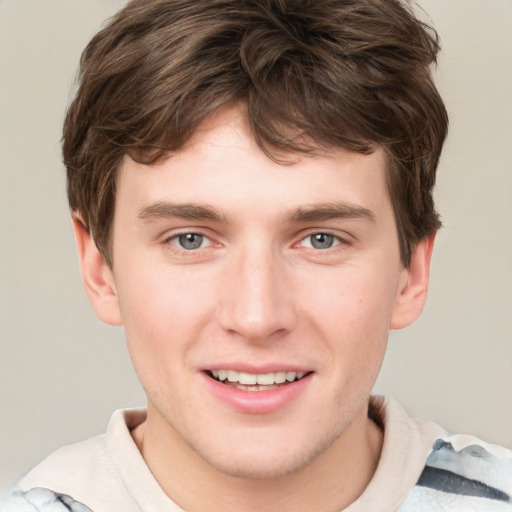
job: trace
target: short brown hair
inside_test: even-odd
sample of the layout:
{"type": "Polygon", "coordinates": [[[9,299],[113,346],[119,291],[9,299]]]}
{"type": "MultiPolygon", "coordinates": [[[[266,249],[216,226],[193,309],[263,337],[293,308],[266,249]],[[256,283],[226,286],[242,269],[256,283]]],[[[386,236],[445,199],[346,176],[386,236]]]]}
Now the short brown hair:
{"type": "Polygon", "coordinates": [[[111,230],[115,205],[116,175],[124,154],[150,165],[181,148],[202,121],[236,100],[245,103],[248,123],[259,146],[273,159],[290,152],[310,154],[322,147],[338,147],[366,154],[382,145],[388,158],[388,186],[396,218],[402,262],[408,266],[412,249],[422,239],[436,231],[440,225],[431,194],[448,123],[445,107],[432,81],[430,66],[435,63],[439,48],[437,32],[416,18],[408,5],[396,0],[132,0],[94,37],[82,54],[77,94],[68,111],[64,126],[63,151],[70,208],[81,218],[109,265],[113,264],[111,250],[111,230]]]}

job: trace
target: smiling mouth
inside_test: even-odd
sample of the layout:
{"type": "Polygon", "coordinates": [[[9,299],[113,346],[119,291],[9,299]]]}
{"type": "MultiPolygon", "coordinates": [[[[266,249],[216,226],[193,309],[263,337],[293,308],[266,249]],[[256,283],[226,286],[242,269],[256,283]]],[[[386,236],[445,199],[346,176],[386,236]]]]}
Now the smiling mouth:
{"type": "Polygon", "coordinates": [[[220,369],[222,370],[210,370],[206,372],[209,377],[225,385],[244,391],[267,391],[291,384],[300,380],[311,372],[279,372],[260,374],[254,374],[220,369]]]}

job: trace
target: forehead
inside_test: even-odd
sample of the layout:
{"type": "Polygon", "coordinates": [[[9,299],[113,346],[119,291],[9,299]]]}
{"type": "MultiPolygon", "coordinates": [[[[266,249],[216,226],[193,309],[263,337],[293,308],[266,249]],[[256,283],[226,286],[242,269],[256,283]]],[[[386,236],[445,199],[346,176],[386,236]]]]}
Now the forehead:
{"type": "Polygon", "coordinates": [[[292,154],[284,155],[285,164],[270,159],[257,144],[247,126],[242,109],[233,108],[225,110],[214,116],[198,128],[186,146],[158,164],[147,166],[125,157],[118,176],[117,199],[118,205],[129,204],[140,208],[152,203],[168,201],[186,203],[206,202],[222,209],[250,212],[267,208],[297,208],[304,204],[335,203],[346,203],[377,211],[390,204],[386,184],[386,159],[382,148],[377,148],[371,155],[363,155],[338,148],[319,151],[315,156],[292,154]]]}

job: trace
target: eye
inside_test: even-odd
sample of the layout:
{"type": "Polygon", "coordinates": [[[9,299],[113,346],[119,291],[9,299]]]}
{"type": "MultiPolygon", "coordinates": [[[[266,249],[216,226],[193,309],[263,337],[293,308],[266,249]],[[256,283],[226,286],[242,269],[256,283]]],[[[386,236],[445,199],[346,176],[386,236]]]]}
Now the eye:
{"type": "Polygon", "coordinates": [[[208,246],[210,242],[208,238],[201,234],[197,233],[184,233],[175,236],[169,239],[169,241],[180,248],[185,250],[190,251],[202,248],[208,246]]]}
{"type": "Polygon", "coordinates": [[[333,235],[326,233],[314,233],[310,235],[303,239],[302,244],[303,246],[321,250],[329,249],[340,244],[341,242],[339,238],[333,235]]]}

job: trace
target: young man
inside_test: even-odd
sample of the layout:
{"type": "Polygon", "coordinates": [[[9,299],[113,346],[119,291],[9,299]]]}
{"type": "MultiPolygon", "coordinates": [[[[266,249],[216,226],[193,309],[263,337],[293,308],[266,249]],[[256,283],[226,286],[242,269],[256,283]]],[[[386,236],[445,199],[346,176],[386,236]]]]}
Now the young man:
{"type": "Polygon", "coordinates": [[[431,196],[447,125],[446,112],[428,71],[439,50],[435,33],[417,20],[398,0],[206,0],[136,0],[129,3],[89,44],[82,58],[79,88],[64,126],[64,158],[68,174],[68,189],[85,289],[98,316],[108,324],[123,325],[134,366],[147,395],[147,411],[116,411],[105,435],[58,450],[25,477],[13,494],[11,510],[157,511],[313,511],[511,510],[512,453],[467,436],[450,436],[436,424],[410,419],[395,401],[369,396],[384,356],[389,330],[406,327],[420,315],[426,297],[433,240],[440,223],[431,196]]]}

